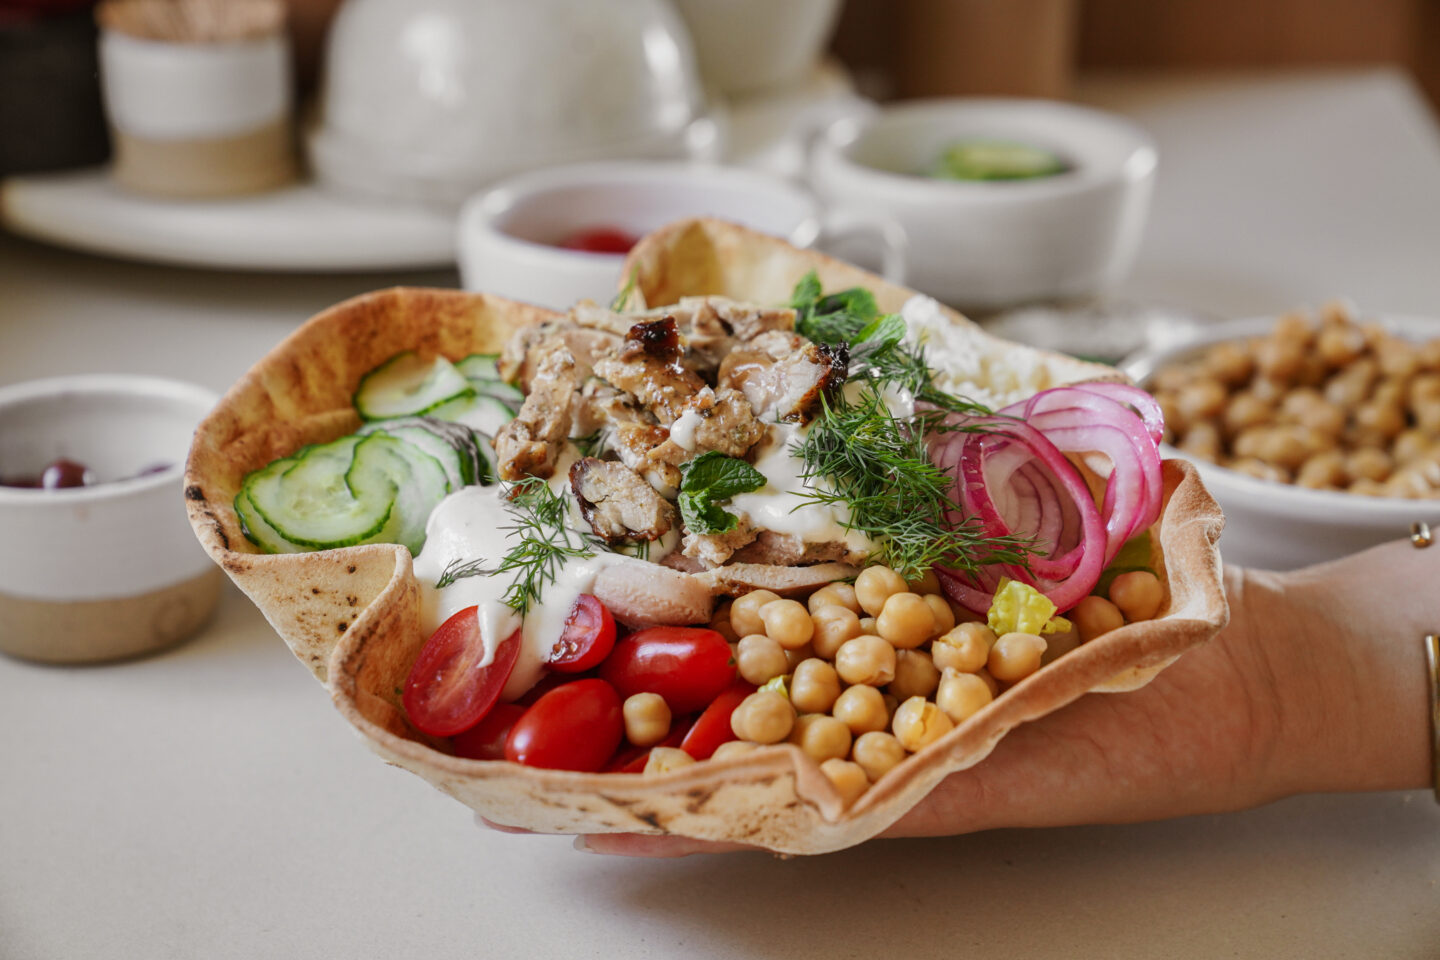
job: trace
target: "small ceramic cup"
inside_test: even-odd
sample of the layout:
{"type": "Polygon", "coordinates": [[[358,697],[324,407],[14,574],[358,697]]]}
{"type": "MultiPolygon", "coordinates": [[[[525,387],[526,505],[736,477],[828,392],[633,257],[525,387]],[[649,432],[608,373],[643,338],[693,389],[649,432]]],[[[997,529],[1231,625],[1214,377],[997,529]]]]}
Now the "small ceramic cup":
{"type": "Polygon", "coordinates": [[[878,251],[887,280],[904,281],[906,244],[903,232],[886,218],[840,212],[826,214],[810,193],[785,181],[743,169],[664,163],[602,163],[552,168],[508,179],[470,198],[461,213],[458,230],[459,266],[464,287],[562,310],[585,298],[607,303],[619,285],[624,254],[587,252],[562,248],[558,243],[575,232],[608,226],[638,237],[671,222],[692,216],[714,216],[778,236],[800,246],[826,247],[843,242],[865,243],[878,251]]]}
{"type": "Polygon", "coordinates": [[[1114,286],[1128,273],[1140,245],[1157,164],[1157,152],[1149,135],[1126,119],[1092,109],[1054,101],[974,98],[911,102],[836,122],[813,144],[810,181],[823,203],[867,216],[892,218],[903,228],[910,240],[909,285],[957,307],[984,311],[1033,302],[1088,297],[1114,286]],[[1064,173],[1028,180],[963,182],[924,176],[948,145],[965,140],[1011,141],[1050,150],[1069,164],[1064,173]]]}
{"type": "Polygon", "coordinates": [[[218,399],[213,393],[189,384],[141,376],[87,375],[33,381],[0,387],[0,479],[10,482],[39,475],[46,465],[62,457],[87,466],[95,485],[51,490],[0,485],[0,651],[23,658],[54,663],[84,663],[135,656],[170,646],[194,635],[212,615],[219,593],[221,575],[195,539],[185,513],[182,486],[184,464],[193,429],[218,399]]]}

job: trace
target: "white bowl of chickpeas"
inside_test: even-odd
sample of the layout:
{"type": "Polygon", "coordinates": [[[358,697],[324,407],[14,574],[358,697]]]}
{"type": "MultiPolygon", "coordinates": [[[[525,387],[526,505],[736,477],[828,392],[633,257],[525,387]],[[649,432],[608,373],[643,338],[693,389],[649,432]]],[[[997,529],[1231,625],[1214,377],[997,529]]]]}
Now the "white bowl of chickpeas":
{"type": "Polygon", "coordinates": [[[1360,319],[1349,304],[1334,301],[1317,310],[1218,323],[1184,344],[1138,354],[1122,364],[1126,373],[1156,396],[1165,412],[1168,432],[1164,455],[1191,459],[1225,512],[1227,522],[1221,549],[1226,562],[1281,571],[1340,557],[1406,534],[1413,521],[1440,522],[1440,319],[1403,316],[1360,319]]]}

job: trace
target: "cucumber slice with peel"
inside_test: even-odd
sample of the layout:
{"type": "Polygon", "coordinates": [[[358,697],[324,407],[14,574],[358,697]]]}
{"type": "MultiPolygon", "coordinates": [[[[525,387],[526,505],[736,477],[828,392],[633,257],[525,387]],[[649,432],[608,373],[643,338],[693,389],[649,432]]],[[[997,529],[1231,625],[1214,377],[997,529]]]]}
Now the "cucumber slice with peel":
{"type": "Polygon", "coordinates": [[[483,354],[475,353],[467,356],[459,361],[455,365],[462,375],[473,381],[487,381],[504,382],[498,370],[499,354],[483,354]]]}
{"type": "Polygon", "coordinates": [[[492,438],[500,427],[514,418],[516,412],[503,401],[486,394],[480,394],[475,396],[462,398],[445,404],[433,410],[430,415],[440,419],[462,424],[492,438]]]}
{"type": "Polygon", "coordinates": [[[268,528],[290,545],[301,548],[322,549],[358,544],[382,537],[390,523],[399,489],[394,479],[380,472],[364,473],[353,481],[349,477],[357,449],[374,438],[351,436],[326,444],[310,447],[297,456],[278,461],[247,477],[240,493],[268,528]]]}
{"type": "Polygon", "coordinates": [[[440,355],[426,361],[413,351],[407,351],[396,355],[363,377],[354,396],[354,405],[364,420],[374,420],[423,414],[444,404],[475,395],[475,388],[455,366],[440,355]]]}

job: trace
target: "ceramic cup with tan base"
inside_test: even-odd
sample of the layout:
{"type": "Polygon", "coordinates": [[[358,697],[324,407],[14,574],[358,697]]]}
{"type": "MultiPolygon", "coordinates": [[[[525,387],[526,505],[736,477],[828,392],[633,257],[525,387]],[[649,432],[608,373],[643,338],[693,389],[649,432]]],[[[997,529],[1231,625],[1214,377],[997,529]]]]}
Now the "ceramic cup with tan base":
{"type": "Polygon", "coordinates": [[[82,464],[92,473],[93,485],[52,490],[0,485],[0,651],[27,659],[59,663],[95,662],[149,653],[192,637],[209,619],[217,602],[221,576],[192,535],[185,513],[182,488],[183,461],[195,426],[217,401],[216,395],[197,386],[158,378],[114,375],[86,375],[25,382],[0,388],[0,479],[11,483],[38,475],[60,457],[82,464]]]}

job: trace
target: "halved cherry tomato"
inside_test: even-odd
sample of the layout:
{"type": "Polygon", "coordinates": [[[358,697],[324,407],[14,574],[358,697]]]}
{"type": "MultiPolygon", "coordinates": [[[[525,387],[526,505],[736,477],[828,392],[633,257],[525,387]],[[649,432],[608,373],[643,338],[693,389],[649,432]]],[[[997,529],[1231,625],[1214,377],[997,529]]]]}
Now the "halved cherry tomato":
{"type": "Polygon", "coordinates": [[[738,739],[731,728],[731,715],[743,700],[756,690],[755,686],[741,679],[736,679],[729,688],[712,701],[691,728],[679,746],[697,760],[709,759],[721,744],[738,739]]]}
{"type": "Polygon", "coordinates": [[[600,676],[612,683],[623,699],[641,691],[660,694],[674,714],[702,711],[731,684],[737,672],[729,645],[720,633],[704,628],[658,626],[641,630],[617,642],[611,654],[601,666],[600,676]]]}
{"type": "Polygon", "coordinates": [[[609,227],[596,227],[576,231],[566,236],[559,244],[562,248],[589,252],[606,253],[627,253],[636,243],[638,238],[620,229],[609,227]]]}
{"type": "Polygon", "coordinates": [[[455,735],[452,740],[455,755],[471,759],[490,760],[503,760],[505,756],[505,746],[510,732],[514,725],[526,711],[526,707],[517,703],[497,703],[479,723],[467,730],[455,735]]]}
{"type": "Polygon", "coordinates": [[[551,690],[535,702],[513,727],[506,743],[505,759],[534,767],[581,771],[600,771],[610,759],[624,735],[621,698],[610,684],[598,677],[571,682],[551,690]]]}
{"type": "Polygon", "coordinates": [[[498,645],[491,663],[482,667],[478,665],[486,653],[475,606],[471,606],[454,614],[429,638],[412,667],[402,694],[402,703],[412,723],[423,732],[435,736],[452,736],[468,729],[480,721],[495,704],[517,660],[521,644],[521,631],[517,630],[498,645]]]}
{"type": "Polygon", "coordinates": [[[556,641],[549,655],[547,666],[554,671],[570,674],[583,672],[597,666],[613,649],[616,638],[616,626],[612,615],[595,596],[582,593],[577,599],[559,637],[556,641]]]}

